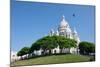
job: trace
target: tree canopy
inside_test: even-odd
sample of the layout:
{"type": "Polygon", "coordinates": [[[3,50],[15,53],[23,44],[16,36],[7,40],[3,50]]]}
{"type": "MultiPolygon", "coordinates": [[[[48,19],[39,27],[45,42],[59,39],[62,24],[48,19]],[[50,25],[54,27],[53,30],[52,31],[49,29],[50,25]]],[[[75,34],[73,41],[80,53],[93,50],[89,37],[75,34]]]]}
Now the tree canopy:
{"type": "Polygon", "coordinates": [[[85,42],[80,42],[79,47],[81,55],[82,54],[83,54],[95,53],[95,45],[93,43],[87,42],[83,41],[85,42]]]}
{"type": "Polygon", "coordinates": [[[28,54],[30,48],[28,47],[23,47],[17,54],[17,56],[21,56],[27,54],[28,54]]]}
{"type": "Polygon", "coordinates": [[[57,47],[58,46],[61,48],[59,49],[67,48],[76,47],[76,43],[77,43],[75,40],[63,37],[64,36],[47,36],[45,37],[44,37],[38,40],[34,43],[32,45],[29,52],[31,53],[32,52],[35,50],[39,50],[40,49],[44,50],[44,52],[47,50],[49,50],[50,53],[52,48],[53,49],[57,47]]]}

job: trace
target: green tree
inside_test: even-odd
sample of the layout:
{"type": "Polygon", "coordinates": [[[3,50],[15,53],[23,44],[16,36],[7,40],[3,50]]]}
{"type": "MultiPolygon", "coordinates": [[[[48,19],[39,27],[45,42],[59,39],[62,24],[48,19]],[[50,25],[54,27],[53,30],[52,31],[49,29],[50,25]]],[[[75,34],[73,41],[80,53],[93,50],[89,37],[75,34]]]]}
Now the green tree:
{"type": "Polygon", "coordinates": [[[87,42],[80,42],[79,46],[80,52],[80,54],[84,54],[95,53],[95,45],[93,43],[87,42]]]}
{"type": "Polygon", "coordinates": [[[43,50],[43,54],[44,54],[48,53],[45,51],[49,50],[49,54],[51,54],[51,49],[55,48],[57,45],[56,44],[55,37],[51,36],[52,37],[48,36],[45,36],[47,37],[44,37],[38,40],[34,43],[32,45],[30,49],[30,53],[34,51],[35,50],[43,49],[41,50],[43,50]]]}
{"type": "Polygon", "coordinates": [[[29,50],[29,53],[31,53],[35,50],[39,50],[40,48],[40,42],[36,41],[38,42],[33,43],[29,50]]]}
{"type": "Polygon", "coordinates": [[[28,47],[23,47],[17,54],[17,56],[21,56],[22,59],[22,56],[29,53],[29,49],[31,48],[28,47]]]}
{"type": "Polygon", "coordinates": [[[77,43],[78,42],[73,39],[71,39],[67,38],[66,44],[68,45],[64,45],[66,46],[64,47],[69,49],[69,54],[70,52],[70,48],[74,47],[74,48],[78,46],[76,45],[77,43]]]}
{"type": "Polygon", "coordinates": [[[35,50],[43,49],[41,50],[43,50],[43,54],[48,54],[46,53],[51,54],[51,50],[57,47],[58,45],[60,47],[61,51],[62,54],[64,48],[69,48],[70,50],[71,47],[75,47],[76,45],[76,41],[75,40],[66,38],[62,36],[48,36],[44,37],[38,40],[34,43],[32,45],[30,49],[30,53],[34,51],[35,50]],[[47,52],[48,49],[49,52],[47,52]]]}
{"type": "Polygon", "coordinates": [[[66,38],[62,36],[59,36],[58,39],[58,43],[61,51],[60,51],[62,54],[63,50],[63,49],[68,48],[69,50],[69,52],[71,47],[76,47],[77,42],[73,39],[66,38]]]}
{"type": "Polygon", "coordinates": [[[55,49],[53,48],[57,47],[55,39],[56,38],[52,36],[50,37],[51,36],[47,36],[45,37],[40,40],[41,44],[40,43],[41,49],[43,49],[44,54],[48,53],[45,51],[49,50],[49,53],[47,54],[51,54],[51,49],[55,49]]]}

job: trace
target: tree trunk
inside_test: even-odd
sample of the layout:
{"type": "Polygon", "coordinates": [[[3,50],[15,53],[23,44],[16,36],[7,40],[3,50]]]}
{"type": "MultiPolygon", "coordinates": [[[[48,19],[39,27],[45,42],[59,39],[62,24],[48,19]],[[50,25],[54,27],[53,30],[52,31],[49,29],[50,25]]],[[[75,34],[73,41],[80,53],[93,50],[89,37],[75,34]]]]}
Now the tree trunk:
{"type": "Polygon", "coordinates": [[[49,51],[49,54],[51,54],[51,48],[49,51]]]}
{"type": "Polygon", "coordinates": [[[21,60],[23,60],[23,57],[21,55],[21,60]]]}
{"type": "Polygon", "coordinates": [[[60,53],[63,53],[63,49],[60,49],[60,53]]]}
{"type": "Polygon", "coordinates": [[[68,53],[70,53],[70,47],[69,49],[68,47],[69,51],[68,53]]]}

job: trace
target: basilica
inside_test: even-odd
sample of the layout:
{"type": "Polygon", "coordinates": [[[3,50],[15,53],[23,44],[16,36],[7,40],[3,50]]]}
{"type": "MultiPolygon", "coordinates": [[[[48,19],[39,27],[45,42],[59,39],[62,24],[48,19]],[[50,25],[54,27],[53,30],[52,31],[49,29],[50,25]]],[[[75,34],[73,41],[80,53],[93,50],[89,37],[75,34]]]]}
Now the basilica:
{"type": "MultiPolygon", "coordinates": [[[[67,38],[73,39],[77,41],[77,47],[74,47],[70,48],[70,50],[67,48],[63,49],[63,53],[67,53],[78,54],[79,52],[78,46],[80,42],[80,39],[76,30],[77,29],[72,30],[65,18],[65,17],[63,14],[60,24],[59,24],[57,29],[55,32],[54,29],[51,29],[48,35],[51,36],[63,36],[67,38]]],[[[30,54],[31,56],[36,55],[42,55],[43,50],[41,49],[39,50],[35,50],[30,54]]],[[[14,60],[18,60],[22,57],[19,56],[18,58],[16,54],[12,53],[11,58],[11,62],[16,61],[14,60]]],[[[57,53],[55,54],[59,53],[58,54],[60,53],[60,49],[58,45],[57,47],[51,50],[51,53],[53,54],[57,53]]],[[[21,56],[24,58],[28,57],[29,54],[27,54],[25,55],[21,56]]],[[[48,53],[48,49],[46,52],[48,53]]]]}
{"type": "MultiPolygon", "coordinates": [[[[70,50],[66,48],[67,49],[62,50],[65,51],[62,53],[70,53],[68,52],[73,53],[78,53],[79,51],[78,50],[78,46],[80,42],[80,39],[76,30],[77,29],[72,30],[65,18],[65,17],[63,14],[62,19],[59,25],[58,26],[57,30],[55,32],[54,29],[51,29],[49,33],[49,36],[55,36],[53,35],[59,36],[63,36],[67,38],[73,39],[77,41],[77,47],[75,49],[74,47],[70,48],[70,50]]],[[[58,47],[51,50],[53,55],[55,53],[60,53],[60,49],[59,46],[58,47]]],[[[37,51],[34,51],[34,54],[37,55],[41,55],[43,50],[41,49],[37,51]]],[[[48,51],[47,50],[47,52],[48,52],[48,51]]]]}
{"type": "Polygon", "coordinates": [[[71,28],[66,20],[64,15],[63,14],[62,19],[59,26],[58,27],[57,31],[54,31],[52,28],[50,31],[49,36],[53,36],[54,35],[59,36],[63,36],[67,38],[74,39],[77,41],[77,47],[80,41],[78,34],[75,28],[72,32],[71,28]]]}

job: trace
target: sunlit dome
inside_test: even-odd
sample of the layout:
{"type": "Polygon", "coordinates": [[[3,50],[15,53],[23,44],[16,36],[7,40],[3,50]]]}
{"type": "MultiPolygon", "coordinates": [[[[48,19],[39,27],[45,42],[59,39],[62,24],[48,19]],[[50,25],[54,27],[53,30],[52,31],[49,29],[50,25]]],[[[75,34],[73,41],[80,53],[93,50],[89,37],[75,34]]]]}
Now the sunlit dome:
{"type": "Polygon", "coordinates": [[[62,18],[63,16],[61,23],[60,22],[60,27],[67,27],[68,26],[68,22],[65,20],[65,16],[63,14],[62,18]]]}

